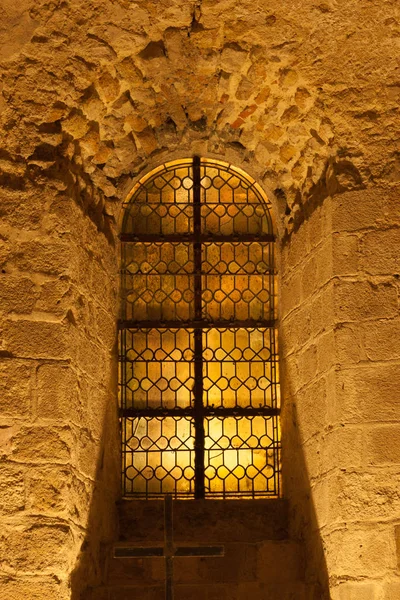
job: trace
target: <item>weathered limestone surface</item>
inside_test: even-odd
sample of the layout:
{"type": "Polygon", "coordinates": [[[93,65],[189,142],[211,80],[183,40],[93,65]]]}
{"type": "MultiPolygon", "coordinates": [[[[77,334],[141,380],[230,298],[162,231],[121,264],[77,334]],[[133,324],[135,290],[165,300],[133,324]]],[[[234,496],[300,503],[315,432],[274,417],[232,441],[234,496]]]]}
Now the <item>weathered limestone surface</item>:
{"type": "Polygon", "coordinates": [[[310,551],[316,555],[309,565],[319,564],[329,577],[331,597],[335,599],[390,599],[399,591],[399,559],[398,528],[400,505],[400,435],[398,387],[400,370],[399,355],[397,350],[399,318],[398,293],[398,272],[391,257],[395,253],[398,219],[394,208],[397,197],[392,191],[377,188],[327,199],[300,228],[282,253],[282,326],[281,330],[284,398],[283,426],[286,430],[283,461],[287,493],[292,499],[293,523],[298,532],[314,530],[314,537],[307,537],[310,551]],[[305,513],[306,497],[311,495],[314,507],[305,513]],[[386,247],[381,245],[382,235],[387,237],[386,247]],[[351,206],[356,216],[351,221],[351,206]]]}
{"type": "Polygon", "coordinates": [[[188,150],[224,156],[246,164],[271,190],[277,189],[288,229],[304,217],[305,205],[325,194],[362,187],[371,182],[386,181],[390,184],[398,180],[399,162],[394,145],[399,90],[395,47],[399,32],[395,2],[291,2],[238,0],[182,2],[139,1],[51,2],[25,0],[17,4],[2,0],[1,56],[3,67],[1,117],[7,142],[3,150],[3,181],[16,188],[26,180],[49,176],[73,181],[81,202],[100,228],[106,230],[130,179],[148,164],[155,164],[164,154],[188,150]]]}
{"type": "Polygon", "coordinates": [[[115,338],[117,253],[115,238],[122,202],[136,175],[168,158],[196,153],[228,160],[247,170],[271,193],[282,247],[282,332],[284,394],[285,486],[293,504],[293,529],[300,535],[308,532],[310,578],[324,588],[326,575],[332,597],[339,600],[393,600],[399,596],[398,552],[400,451],[398,413],[399,353],[398,272],[400,211],[398,197],[400,165],[396,144],[400,90],[398,71],[399,11],[396,0],[269,0],[164,0],[22,1],[0,0],[0,186],[1,351],[0,454],[0,597],[7,599],[78,598],[80,587],[100,579],[100,543],[113,537],[113,504],[118,487],[115,387],[115,338]]]}
{"type": "Polygon", "coordinates": [[[115,501],[118,488],[118,465],[115,387],[115,265],[107,242],[68,194],[62,197],[48,185],[37,186],[27,181],[25,191],[6,189],[1,203],[2,209],[13,201],[17,209],[3,215],[1,234],[3,242],[1,322],[2,326],[0,418],[0,597],[7,600],[34,599],[58,599],[76,597],[81,586],[97,578],[100,567],[99,543],[113,539],[115,526],[115,501]],[[18,219],[18,213],[31,212],[34,203],[38,220],[18,219]]]}

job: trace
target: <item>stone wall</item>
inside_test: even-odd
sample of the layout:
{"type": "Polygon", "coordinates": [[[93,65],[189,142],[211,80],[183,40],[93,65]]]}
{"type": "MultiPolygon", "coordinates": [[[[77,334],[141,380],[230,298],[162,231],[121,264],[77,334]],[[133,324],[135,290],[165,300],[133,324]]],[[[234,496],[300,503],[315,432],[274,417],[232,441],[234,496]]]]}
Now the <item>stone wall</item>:
{"type": "MultiPolygon", "coordinates": [[[[91,1],[3,0],[0,9],[0,59],[1,63],[0,144],[2,301],[4,340],[2,349],[5,389],[1,398],[2,498],[4,548],[1,552],[1,597],[19,598],[28,584],[32,596],[68,597],[67,580],[70,572],[77,595],[82,577],[77,561],[86,532],[99,530],[96,518],[109,513],[118,487],[114,450],[116,446],[114,348],[116,250],[115,235],[120,206],[135,177],[164,160],[196,153],[229,161],[246,170],[271,194],[282,246],[282,343],[286,402],[284,414],[285,488],[293,503],[293,527],[299,536],[312,529],[316,535],[309,536],[310,579],[318,577],[323,591],[325,569],[333,592],[342,600],[371,598],[371,587],[388,600],[396,596],[394,513],[398,499],[395,484],[398,438],[395,409],[397,370],[397,313],[398,199],[399,162],[396,144],[400,90],[395,49],[400,30],[396,0],[377,1],[210,0],[95,0],[91,1]],[[43,581],[34,591],[35,572],[43,581]],[[55,534],[59,551],[53,553],[55,534]]],[[[95,541],[111,536],[111,518],[102,521],[106,531],[94,535],[95,541]]],[[[93,554],[90,540],[86,540],[87,556],[93,554]]]]}
{"type": "Polygon", "coordinates": [[[319,571],[329,573],[331,596],[335,599],[395,599],[400,591],[396,538],[398,543],[400,495],[399,400],[395,390],[399,384],[399,360],[397,344],[399,322],[398,280],[398,245],[399,207],[398,196],[393,189],[376,189],[329,198],[301,227],[282,252],[282,325],[281,329],[285,407],[283,412],[285,489],[292,500],[292,522],[299,535],[306,536],[309,546],[308,556],[315,556],[309,565],[321,564],[319,571]],[[312,498],[312,506],[307,506],[307,496],[312,498]]]}
{"type": "Polygon", "coordinates": [[[6,189],[1,195],[1,325],[3,336],[1,351],[0,450],[0,595],[3,600],[77,598],[80,586],[97,580],[100,568],[100,543],[113,538],[115,526],[115,501],[118,490],[118,430],[116,425],[115,322],[116,289],[114,253],[110,251],[109,244],[68,195],[45,186],[35,186],[27,182],[22,189],[6,189]],[[83,568],[85,572],[84,578],[78,575],[83,568]]]}

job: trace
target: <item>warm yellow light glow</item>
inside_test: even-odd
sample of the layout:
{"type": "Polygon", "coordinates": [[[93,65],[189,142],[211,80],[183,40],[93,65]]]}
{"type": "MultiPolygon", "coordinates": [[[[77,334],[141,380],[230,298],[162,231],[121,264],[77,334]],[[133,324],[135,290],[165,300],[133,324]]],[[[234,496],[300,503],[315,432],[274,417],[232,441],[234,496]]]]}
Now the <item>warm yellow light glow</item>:
{"type": "Polygon", "coordinates": [[[146,415],[124,420],[124,471],[133,493],[158,496],[170,492],[183,496],[194,491],[195,445],[194,406],[196,372],[202,382],[202,391],[196,398],[202,398],[205,413],[201,413],[205,431],[204,457],[205,463],[205,489],[216,497],[246,493],[250,495],[271,495],[277,488],[279,433],[277,416],[255,414],[258,408],[280,408],[276,331],[268,325],[275,317],[276,284],[275,280],[272,219],[267,198],[254,179],[240,169],[221,161],[201,159],[198,177],[201,198],[194,211],[192,159],[181,159],[164,164],[143,176],[132,189],[126,201],[124,229],[130,236],[124,246],[122,262],[124,307],[123,320],[135,322],[123,332],[124,361],[121,371],[123,406],[128,410],[146,411],[146,415]],[[153,416],[151,410],[165,411],[185,408],[179,415],[153,416]],[[195,358],[195,331],[201,347],[195,358]],[[230,413],[223,417],[216,411],[229,408],[230,413]],[[237,409],[250,409],[252,414],[238,414],[237,409]],[[202,365],[202,376],[195,366],[195,360],[202,365]]]}

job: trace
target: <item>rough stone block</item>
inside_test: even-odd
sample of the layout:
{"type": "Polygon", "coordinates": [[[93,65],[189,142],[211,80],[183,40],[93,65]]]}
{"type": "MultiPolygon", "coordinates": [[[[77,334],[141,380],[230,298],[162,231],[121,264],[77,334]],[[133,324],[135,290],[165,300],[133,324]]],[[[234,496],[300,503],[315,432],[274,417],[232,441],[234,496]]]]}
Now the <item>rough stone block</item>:
{"type": "Polygon", "coordinates": [[[397,420],[399,412],[400,399],[397,392],[399,381],[399,369],[397,364],[385,364],[381,365],[367,363],[345,370],[339,371],[337,375],[335,401],[336,419],[340,422],[357,422],[366,421],[373,422],[397,420]]]}
{"type": "Polygon", "coordinates": [[[40,239],[27,241],[19,244],[16,250],[14,260],[19,269],[24,271],[45,273],[51,275],[60,275],[67,274],[73,265],[73,261],[71,253],[72,249],[70,245],[60,241],[56,242],[49,238],[46,243],[42,236],[40,239]]]}
{"type": "Polygon", "coordinates": [[[388,229],[366,233],[363,237],[360,246],[360,265],[361,269],[372,275],[391,275],[400,273],[400,255],[399,251],[400,245],[400,229],[399,228],[388,229]]]}
{"type": "Polygon", "coordinates": [[[331,577],[373,578],[382,576],[396,567],[396,560],[393,536],[393,529],[383,525],[372,524],[371,526],[365,525],[342,527],[326,535],[324,540],[326,550],[325,554],[329,573],[331,577]]]}
{"type": "Polygon", "coordinates": [[[97,479],[97,472],[99,468],[99,462],[101,458],[102,448],[98,441],[93,440],[87,429],[78,432],[79,442],[77,445],[78,467],[81,473],[93,479],[97,479]]]}
{"type": "Polygon", "coordinates": [[[0,514],[11,514],[24,509],[26,500],[25,493],[24,473],[22,469],[11,466],[2,465],[0,471],[0,514]]]}
{"type": "Polygon", "coordinates": [[[22,320],[20,321],[11,321],[6,323],[4,333],[5,342],[7,350],[17,357],[67,359],[73,351],[69,346],[68,327],[60,323],[22,320]]]}
{"type": "Polygon", "coordinates": [[[199,573],[201,580],[215,583],[228,582],[238,582],[255,581],[257,577],[257,547],[253,544],[232,544],[226,543],[224,557],[218,558],[200,558],[199,573]]]}
{"type": "Polygon", "coordinates": [[[32,310],[35,304],[37,296],[37,292],[33,281],[26,277],[19,277],[8,274],[2,274],[0,277],[0,295],[1,309],[7,312],[22,313],[29,314],[32,310]]]}
{"type": "Polygon", "coordinates": [[[310,319],[311,327],[311,336],[315,336],[323,331],[328,330],[333,326],[335,320],[334,316],[333,293],[334,286],[332,281],[311,298],[310,304],[304,304],[303,309],[310,319]]]}
{"type": "Polygon", "coordinates": [[[235,72],[239,70],[246,59],[246,53],[240,49],[226,48],[222,53],[221,62],[221,66],[225,71],[230,72],[235,72]]]}
{"type": "Polygon", "coordinates": [[[261,582],[269,583],[270,584],[300,581],[304,581],[304,565],[301,545],[291,541],[278,542],[266,541],[258,546],[257,559],[257,579],[261,582]]]}
{"type": "MultiPolygon", "coordinates": [[[[363,451],[364,447],[363,430],[363,426],[346,424],[329,429],[321,443],[321,454],[324,473],[335,468],[344,469],[359,467],[363,464],[363,451]]],[[[331,420],[328,415],[327,423],[331,424],[331,420]]]]}
{"type": "Polygon", "coordinates": [[[315,248],[317,246],[326,239],[326,233],[324,225],[325,223],[325,217],[326,207],[323,205],[317,207],[312,214],[308,220],[308,229],[309,245],[311,249],[315,248]]]}
{"type": "Polygon", "coordinates": [[[366,356],[372,361],[392,360],[400,357],[400,345],[398,341],[400,338],[400,319],[395,319],[391,320],[379,321],[366,325],[362,330],[366,356]]]}
{"type": "Polygon", "coordinates": [[[40,365],[37,370],[37,417],[58,420],[66,420],[78,423],[81,421],[83,415],[79,400],[79,394],[77,377],[74,371],[69,367],[65,365],[52,363],[40,365]]]}
{"type": "Polygon", "coordinates": [[[398,186],[395,186],[391,189],[385,189],[384,198],[384,213],[385,221],[389,224],[400,224],[400,214],[399,197],[398,186]]]}
{"type": "Polygon", "coordinates": [[[353,324],[341,324],[337,326],[334,332],[334,336],[335,344],[334,348],[335,352],[335,360],[339,366],[344,366],[351,364],[356,364],[366,358],[365,353],[364,346],[362,342],[362,334],[359,325],[355,323],[353,324]]]}
{"type": "Polygon", "coordinates": [[[366,446],[365,453],[365,460],[367,464],[376,465],[389,464],[396,464],[400,465],[400,423],[389,425],[378,425],[368,428],[365,434],[365,442],[366,446]]]}
{"type": "Polygon", "coordinates": [[[303,263],[302,282],[302,295],[303,299],[307,299],[310,295],[315,293],[327,283],[331,279],[333,274],[332,265],[332,242],[330,237],[329,239],[312,251],[304,261],[303,263]]]}
{"type": "Polygon", "coordinates": [[[85,383],[83,377],[80,380],[80,388],[82,400],[82,404],[85,408],[85,422],[93,438],[97,440],[101,440],[105,441],[105,437],[108,432],[112,431],[112,423],[117,420],[118,414],[117,401],[115,397],[115,389],[105,389],[97,385],[88,379],[85,383]]]}
{"type": "Polygon", "coordinates": [[[340,234],[334,233],[332,239],[332,263],[333,261],[332,270],[333,275],[338,276],[344,275],[357,274],[359,269],[359,256],[358,252],[359,240],[358,236],[354,235],[340,234]]]}
{"type": "Polygon", "coordinates": [[[369,190],[361,190],[346,192],[334,198],[332,204],[332,225],[334,231],[356,231],[365,228],[376,226],[382,219],[382,210],[384,205],[385,195],[385,191],[374,188],[369,190]]]}
{"type": "Polygon", "coordinates": [[[102,346],[107,350],[110,351],[114,348],[116,341],[116,319],[115,315],[100,308],[97,308],[96,313],[96,327],[97,337],[102,346]]]}
{"type": "Polygon", "coordinates": [[[309,437],[303,443],[303,431],[300,432],[299,441],[301,445],[301,453],[302,467],[307,470],[309,483],[306,485],[314,485],[316,480],[323,474],[322,454],[321,449],[324,442],[324,434],[314,430],[311,434],[314,437],[309,437]]]}
{"type": "Polygon", "coordinates": [[[335,335],[332,330],[328,330],[321,335],[315,342],[315,345],[317,349],[317,359],[318,367],[317,372],[319,376],[333,367],[335,363],[335,335]]]}
{"type": "Polygon", "coordinates": [[[40,462],[59,463],[65,463],[70,461],[71,457],[71,435],[68,428],[32,427],[23,427],[12,439],[12,444],[13,448],[12,455],[13,459],[19,462],[31,462],[36,463],[40,462]]]}
{"type": "Polygon", "coordinates": [[[33,572],[37,571],[42,573],[54,569],[63,571],[68,565],[69,560],[68,551],[71,547],[72,537],[69,526],[63,523],[55,523],[52,525],[46,525],[38,523],[27,528],[8,530],[3,530],[0,541],[4,563],[10,567],[23,571],[33,572]]]}
{"type": "Polygon", "coordinates": [[[333,593],[332,600],[378,600],[379,588],[379,584],[372,582],[354,581],[356,582],[346,582],[333,589],[333,593]]]}
{"type": "Polygon", "coordinates": [[[299,390],[300,386],[299,379],[299,371],[298,364],[297,355],[293,354],[281,360],[280,366],[280,370],[282,377],[282,385],[286,395],[292,395],[296,394],[299,390]]]}
{"type": "Polygon", "coordinates": [[[400,567],[400,526],[398,525],[396,525],[394,529],[395,539],[396,546],[397,560],[398,567],[400,567]]]}
{"type": "MultiPolygon", "coordinates": [[[[318,523],[318,529],[310,538],[312,545],[312,552],[316,555],[319,549],[318,547],[319,543],[318,537],[320,537],[319,530],[327,525],[331,523],[328,510],[329,506],[328,498],[329,498],[330,481],[329,476],[325,475],[320,478],[310,479],[310,483],[309,490],[312,497],[316,523],[318,523]]],[[[305,560],[306,569],[311,566],[317,564],[312,554],[310,553],[305,555],[306,559],[305,560]]]]}
{"type": "Polygon", "coordinates": [[[64,583],[55,581],[53,576],[42,577],[21,577],[17,579],[10,579],[9,577],[3,581],[0,578],[0,596],[2,600],[20,600],[24,599],[28,600],[70,600],[70,591],[64,583]]]}
{"type": "Polygon", "coordinates": [[[2,460],[9,458],[14,448],[13,449],[14,440],[20,431],[22,426],[19,422],[16,422],[12,424],[5,424],[0,427],[0,456],[2,460]]]}
{"type": "Polygon", "coordinates": [[[323,431],[326,426],[329,422],[327,389],[325,377],[321,377],[298,393],[296,398],[297,404],[297,416],[301,443],[307,440],[314,435],[323,431]]]}
{"type": "Polygon", "coordinates": [[[277,256],[276,261],[277,259],[277,267],[281,277],[281,282],[285,279],[290,276],[290,272],[293,267],[289,259],[289,252],[290,244],[286,244],[280,247],[280,251],[277,256]]]}
{"type": "Polygon", "coordinates": [[[105,311],[109,318],[116,318],[118,309],[118,296],[116,292],[118,290],[119,282],[118,277],[113,274],[117,273],[117,264],[111,264],[108,270],[104,268],[104,265],[99,265],[98,263],[90,261],[90,280],[91,284],[90,289],[92,296],[105,311]]]}
{"type": "Polygon", "coordinates": [[[392,581],[387,583],[384,586],[384,592],[383,597],[382,595],[383,600],[398,600],[399,597],[400,599],[400,580],[395,580],[397,581],[392,581]]]}
{"type": "Polygon", "coordinates": [[[35,307],[38,311],[49,312],[58,316],[65,315],[71,305],[72,299],[72,294],[71,283],[66,275],[62,277],[45,281],[40,287],[38,296],[35,307]]]}
{"type": "Polygon", "coordinates": [[[346,471],[342,468],[341,472],[333,473],[329,480],[329,497],[327,501],[327,508],[329,512],[330,522],[357,521],[361,514],[365,520],[371,521],[375,519],[387,519],[396,518],[400,509],[400,473],[394,473],[388,474],[384,472],[366,472],[361,469],[350,469],[346,471]]]}
{"type": "Polygon", "coordinates": [[[336,318],[338,322],[347,322],[363,320],[372,320],[382,318],[392,318],[398,315],[397,291],[395,286],[389,283],[374,284],[370,282],[357,282],[341,281],[335,283],[334,290],[334,301],[336,318]]]}
{"type": "Polygon", "coordinates": [[[29,412],[31,403],[32,379],[33,369],[31,364],[21,361],[13,359],[6,359],[0,362],[0,413],[3,415],[21,416],[25,415],[29,412]]]}
{"type": "Polygon", "coordinates": [[[298,366],[299,376],[299,383],[300,387],[310,384],[319,373],[318,368],[318,356],[317,347],[314,343],[306,348],[302,349],[297,355],[298,366]]]}
{"type": "MultiPolygon", "coordinates": [[[[72,514],[78,514],[83,523],[87,523],[89,518],[93,515],[94,505],[94,493],[98,490],[93,490],[92,486],[82,477],[78,474],[74,472],[66,501],[72,514]]],[[[98,487],[102,486],[102,492],[100,497],[103,501],[105,506],[104,510],[110,518],[105,519],[101,522],[105,527],[110,525],[110,521],[114,526],[113,519],[113,513],[114,507],[110,509],[110,495],[112,496],[113,492],[118,489],[114,482],[109,488],[99,479],[99,483],[98,487]]],[[[96,509],[99,513],[101,509],[96,504],[96,509]]],[[[114,496],[111,501],[114,502],[114,496]]]]}
{"type": "Polygon", "coordinates": [[[281,306],[280,307],[282,317],[284,317],[301,304],[302,270],[297,269],[292,272],[290,276],[282,278],[281,306]]]}
{"type": "Polygon", "coordinates": [[[290,268],[294,268],[297,265],[302,264],[309,251],[308,234],[308,226],[306,221],[299,229],[290,239],[287,257],[287,264],[290,268]]]}
{"type": "Polygon", "coordinates": [[[320,285],[318,269],[318,264],[317,260],[316,251],[313,251],[307,258],[303,263],[302,276],[302,283],[301,288],[302,298],[307,299],[308,297],[319,289],[320,285]]]}
{"type": "Polygon", "coordinates": [[[81,335],[79,341],[77,351],[77,361],[81,370],[99,383],[107,385],[109,384],[109,378],[111,370],[110,356],[104,349],[91,339],[86,338],[81,335]]]}
{"type": "MultiPolygon", "coordinates": [[[[72,487],[72,476],[70,467],[62,467],[54,468],[42,466],[39,469],[30,467],[26,469],[26,484],[27,488],[26,497],[26,509],[30,512],[36,514],[43,514],[55,516],[65,515],[70,508],[73,513],[74,497],[72,487]]],[[[87,498],[82,494],[82,502],[87,498]]]]}
{"type": "Polygon", "coordinates": [[[44,216],[43,204],[39,202],[37,197],[31,189],[24,192],[20,190],[6,189],[5,188],[0,191],[0,200],[2,212],[1,216],[3,221],[6,222],[16,229],[28,230],[32,231],[38,229],[44,216]]]}
{"type": "Polygon", "coordinates": [[[304,307],[292,312],[292,313],[282,320],[280,333],[281,347],[282,356],[287,356],[305,345],[309,340],[311,336],[311,331],[312,319],[307,307],[304,307]]]}

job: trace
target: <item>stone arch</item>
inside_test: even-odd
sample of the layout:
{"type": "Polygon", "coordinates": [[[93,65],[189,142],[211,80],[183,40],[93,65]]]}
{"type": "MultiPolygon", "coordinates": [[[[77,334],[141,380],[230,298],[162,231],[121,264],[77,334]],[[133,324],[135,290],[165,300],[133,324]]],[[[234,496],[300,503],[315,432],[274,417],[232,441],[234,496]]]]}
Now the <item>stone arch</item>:
{"type": "Polygon", "coordinates": [[[320,181],[324,180],[329,160],[337,155],[333,121],[327,116],[319,99],[321,91],[311,83],[295,57],[279,46],[266,50],[264,36],[273,36],[274,14],[268,26],[261,26],[254,15],[245,26],[230,22],[224,37],[221,33],[220,9],[209,6],[198,9],[189,5],[180,11],[175,6],[170,9],[171,18],[161,23],[151,7],[139,11],[144,33],[138,34],[135,20],[124,5],[114,16],[104,5],[104,14],[91,14],[93,26],[90,32],[69,30],[75,17],[66,7],[53,14],[50,8],[41,7],[32,12],[40,26],[39,31],[24,48],[25,56],[19,67],[30,84],[22,90],[21,82],[12,77],[13,67],[11,62],[10,76],[5,83],[5,91],[15,98],[12,108],[5,118],[12,130],[12,119],[28,100],[24,92],[35,96],[35,115],[31,123],[37,132],[25,149],[21,152],[9,142],[9,161],[28,162],[33,178],[47,173],[72,188],[78,202],[103,231],[114,230],[116,203],[121,200],[131,177],[157,161],[160,154],[193,153],[212,156],[248,166],[264,187],[277,193],[280,199],[283,227],[290,230],[302,206],[320,181]],[[44,57],[40,54],[45,38],[51,48],[55,42],[48,31],[57,32],[61,26],[70,32],[68,53],[60,48],[44,57]],[[69,77],[59,82],[55,74],[65,69],[69,77]],[[35,77],[41,84],[33,80],[32,58],[35,62],[35,77]],[[110,31],[107,27],[107,18],[114,23],[110,31]],[[185,55],[186,65],[182,69],[181,54],[185,55]],[[55,85],[58,90],[56,98],[51,90],[55,85]],[[198,74],[194,81],[190,73],[198,74]]]}
{"type": "Polygon", "coordinates": [[[167,149],[160,152],[154,157],[147,160],[142,169],[137,173],[133,173],[118,191],[118,196],[121,200],[118,206],[115,218],[116,224],[116,231],[121,233],[124,213],[123,206],[127,201],[133,187],[144,177],[152,171],[158,166],[167,162],[182,159],[197,154],[202,157],[212,159],[226,165],[230,164],[244,171],[254,180],[271,203],[274,222],[274,229],[278,239],[283,238],[284,230],[283,226],[284,214],[284,206],[282,203],[282,198],[278,198],[274,191],[262,181],[262,166],[255,160],[251,161],[243,156],[239,151],[232,149],[226,154],[222,155],[207,151],[206,143],[196,145],[196,151],[187,152],[180,150],[171,151],[167,149]]]}

